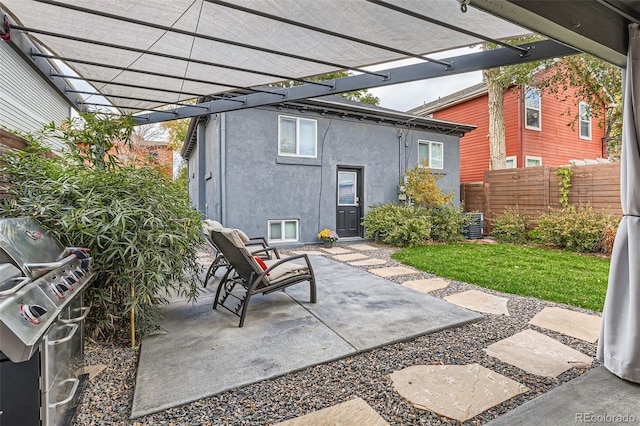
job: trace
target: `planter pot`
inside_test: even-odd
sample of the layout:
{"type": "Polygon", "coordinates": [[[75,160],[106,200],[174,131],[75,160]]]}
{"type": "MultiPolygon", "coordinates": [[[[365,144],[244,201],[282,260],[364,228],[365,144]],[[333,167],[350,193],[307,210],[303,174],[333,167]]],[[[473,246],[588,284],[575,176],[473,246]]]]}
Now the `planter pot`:
{"type": "Polygon", "coordinates": [[[327,248],[332,248],[334,243],[332,242],[324,241],[326,242],[323,242],[324,247],[327,248]]]}

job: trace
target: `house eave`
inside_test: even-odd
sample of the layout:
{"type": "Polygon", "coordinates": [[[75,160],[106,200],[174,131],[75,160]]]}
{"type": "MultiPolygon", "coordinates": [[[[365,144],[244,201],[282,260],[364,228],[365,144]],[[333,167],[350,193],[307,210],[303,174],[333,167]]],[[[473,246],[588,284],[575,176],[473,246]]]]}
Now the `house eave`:
{"type": "Polygon", "coordinates": [[[409,110],[407,112],[411,114],[424,116],[468,101],[485,95],[489,92],[485,82],[479,84],[474,89],[474,86],[467,88],[444,97],[437,100],[409,110]]]}
{"type": "Polygon", "coordinates": [[[320,111],[343,112],[350,112],[363,119],[367,119],[379,121],[383,121],[398,125],[408,124],[419,125],[432,130],[450,132],[459,132],[461,136],[470,131],[475,129],[476,125],[472,125],[420,116],[377,107],[374,106],[370,107],[364,104],[355,105],[318,98],[314,98],[289,104],[295,106],[301,105],[312,106],[320,111]]]}

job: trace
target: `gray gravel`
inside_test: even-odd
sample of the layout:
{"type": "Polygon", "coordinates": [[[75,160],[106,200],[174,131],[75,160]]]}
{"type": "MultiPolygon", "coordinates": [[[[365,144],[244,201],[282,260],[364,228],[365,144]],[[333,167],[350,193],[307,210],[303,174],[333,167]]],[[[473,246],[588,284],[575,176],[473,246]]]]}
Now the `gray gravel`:
{"type": "MultiPolygon", "coordinates": [[[[436,297],[442,298],[453,293],[475,289],[509,298],[508,305],[510,316],[489,315],[481,321],[380,348],[355,356],[316,366],[197,401],[134,420],[129,419],[134,386],[138,352],[133,349],[102,345],[87,341],[86,365],[104,364],[108,367],[88,383],[77,410],[74,425],[268,425],[309,413],[357,397],[364,400],[392,425],[448,425],[461,423],[430,412],[416,409],[394,390],[389,376],[393,371],[419,364],[463,364],[477,363],[527,386],[530,391],[502,403],[463,423],[467,425],[483,424],[512,409],[586,372],[585,368],[573,368],[554,379],[537,376],[486,355],[483,349],[489,345],[523,330],[530,328],[549,336],[591,357],[595,357],[596,345],[551,331],[528,325],[528,321],[545,307],[556,306],[595,315],[599,313],[564,305],[501,293],[454,281],[447,288],[430,293],[436,297]]],[[[388,256],[395,250],[378,244],[379,250],[366,252],[368,256],[389,260],[387,266],[399,265],[388,256]]],[[[433,275],[424,274],[390,279],[398,283],[408,279],[427,278],[433,275]]],[[[381,266],[360,267],[364,270],[381,266]]],[[[599,364],[595,360],[591,368],[599,364]]]]}

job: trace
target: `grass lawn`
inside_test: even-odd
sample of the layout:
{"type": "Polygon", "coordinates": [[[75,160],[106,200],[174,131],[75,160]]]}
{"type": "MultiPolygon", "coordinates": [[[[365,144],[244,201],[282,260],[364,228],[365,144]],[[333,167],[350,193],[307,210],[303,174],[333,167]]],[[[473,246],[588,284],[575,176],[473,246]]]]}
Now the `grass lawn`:
{"type": "Polygon", "coordinates": [[[397,261],[435,275],[507,293],[536,297],[540,299],[562,303],[602,312],[606,292],[610,259],[583,255],[567,251],[534,247],[503,244],[484,244],[460,243],[458,244],[437,244],[405,249],[397,252],[392,257],[397,261]]]}

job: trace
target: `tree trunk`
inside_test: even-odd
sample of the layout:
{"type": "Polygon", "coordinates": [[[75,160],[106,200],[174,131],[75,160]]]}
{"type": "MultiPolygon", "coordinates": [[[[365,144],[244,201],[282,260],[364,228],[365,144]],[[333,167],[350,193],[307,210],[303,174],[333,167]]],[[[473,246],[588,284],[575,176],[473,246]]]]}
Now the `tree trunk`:
{"type": "Polygon", "coordinates": [[[500,84],[493,81],[493,76],[499,73],[499,69],[492,69],[484,71],[488,84],[488,99],[489,121],[489,136],[488,134],[490,153],[490,170],[506,169],[506,144],[504,112],[504,100],[506,89],[500,84]]]}

